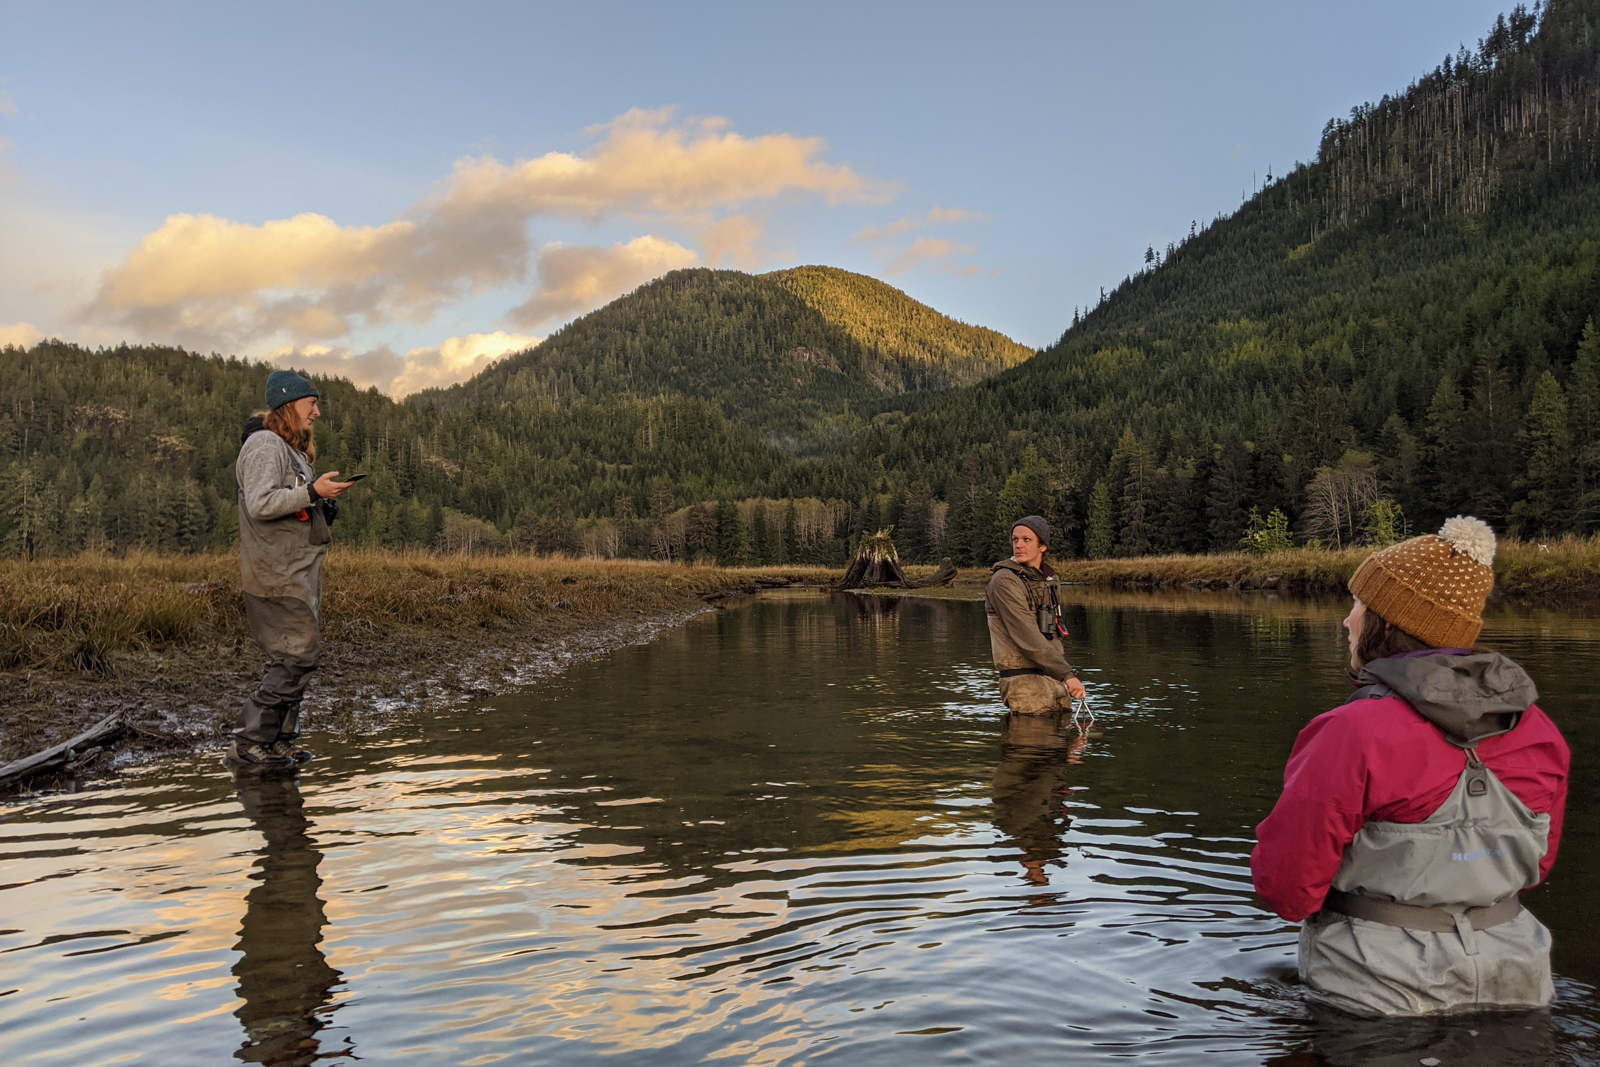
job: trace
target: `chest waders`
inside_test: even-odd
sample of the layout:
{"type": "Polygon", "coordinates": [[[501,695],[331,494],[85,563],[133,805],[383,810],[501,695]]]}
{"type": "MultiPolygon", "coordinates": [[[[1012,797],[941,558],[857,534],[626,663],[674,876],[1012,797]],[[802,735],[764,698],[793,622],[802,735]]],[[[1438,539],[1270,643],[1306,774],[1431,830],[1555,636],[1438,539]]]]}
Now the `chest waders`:
{"type": "Polygon", "coordinates": [[[1467,762],[1449,798],[1422,823],[1366,822],[1348,847],[1322,910],[1301,927],[1298,970],[1311,998],[1362,1016],[1411,1015],[1440,1012],[1541,1007],[1552,999],[1549,931],[1521,906],[1517,894],[1538,882],[1540,862],[1548,850],[1549,815],[1535,814],[1478,759],[1475,747],[1465,747],[1467,762]]]}

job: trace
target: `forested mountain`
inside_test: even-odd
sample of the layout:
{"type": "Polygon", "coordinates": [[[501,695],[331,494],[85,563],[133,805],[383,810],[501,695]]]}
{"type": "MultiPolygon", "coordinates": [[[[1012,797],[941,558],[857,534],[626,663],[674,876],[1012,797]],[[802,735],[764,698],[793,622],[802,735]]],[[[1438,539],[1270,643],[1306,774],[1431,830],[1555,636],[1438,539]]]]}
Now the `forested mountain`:
{"type": "Polygon", "coordinates": [[[573,322],[534,348],[501,361],[467,383],[411,397],[413,405],[460,412],[475,405],[529,402],[549,407],[675,394],[704,399],[785,449],[815,454],[840,444],[863,425],[861,418],[889,405],[898,394],[970,383],[1027,359],[1033,352],[997,333],[956,322],[880,282],[834,268],[808,267],[758,277],[726,270],[676,270],[573,322]]]}
{"type": "MultiPolygon", "coordinates": [[[[853,471],[887,470],[908,485],[921,479],[949,501],[952,530],[988,525],[1002,485],[1073,530],[1076,548],[1096,554],[1231,548],[1276,508],[1297,533],[1340,542],[1435,526],[1442,517],[1465,510],[1530,536],[1594,529],[1600,484],[1600,342],[1591,325],[1600,309],[1600,2],[1555,0],[1537,15],[1519,8],[1497,21],[1475,51],[1462,50],[1404,91],[1327,125],[1316,160],[1275,178],[1241,209],[1168,246],[1037,358],[971,389],[939,397],[900,424],[875,426],[826,466],[841,481],[853,471]]],[[[974,561],[1000,550],[992,538],[974,561]]]]}
{"type": "MultiPolygon", "coordinates": [[[[1061,530],[1056,552],[1100,555],[1387,539],[1466,511],[1526,536],[1593,531],[1600,517],[1600,16],[1600,0],[1556,0],[1532,15],[1520,7],[1408,88],[1326,126],[1316,160],[1273,178],[1241,208],[1171,243],[1036,357],[995,334],[956,323],[867,278],[821,267],[752,276],[726,271],[677,271],[587,316],[466,384],[401,403],[326,381],[328,417],[319,425],[320,466],[374,473],[351,495],[337,535],[355,543],[527,548],[752,562],[841,561],[858,532],[893,523],[904,557],[985,563],[1003,554],[1010,519],[1037,510],[1061,530]]],[[[232,465],[240,423],[257,404],[268,367],[156,348],[90,351],[52,342],[0,352],[0,459],[10,492],[0,506],[0,536],[11,553],[229,544],[234,536],[232,465]]]]}

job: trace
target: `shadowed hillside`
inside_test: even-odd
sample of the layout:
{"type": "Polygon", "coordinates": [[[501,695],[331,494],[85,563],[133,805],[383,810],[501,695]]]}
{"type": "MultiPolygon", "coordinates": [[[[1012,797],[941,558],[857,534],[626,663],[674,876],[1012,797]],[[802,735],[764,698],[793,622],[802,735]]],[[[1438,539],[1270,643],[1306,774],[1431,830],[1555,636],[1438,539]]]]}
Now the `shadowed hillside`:
{"type": "Polygon", "coordinates": [[[950,502],[952,523],[969,507],[985,514],[1010,477],[1021,498],[1055,511],[1079,548],[1095,555],[1230,549],[1278,508],[1292,533],[1342,544],[1374,537],[1374,504],[1386,500],[1386,528],[1424,530],[1463,510],[1530,535],[1592,530],[1600,513],[1600,342],[1589,325],[1600,310],[1600,2],[1555,0],[1537,17],[1520,8],[1497,21],[1476,49],[1451,56],[1407,89],[1328,124],[1316,160],[1276,177],[1241,209],[1167,246],[1037,358],[968,390],[935,398],[901,425],[868,428],[851,452],[830,462],[838,476],[875,465],[927,483],[950,502]]]}

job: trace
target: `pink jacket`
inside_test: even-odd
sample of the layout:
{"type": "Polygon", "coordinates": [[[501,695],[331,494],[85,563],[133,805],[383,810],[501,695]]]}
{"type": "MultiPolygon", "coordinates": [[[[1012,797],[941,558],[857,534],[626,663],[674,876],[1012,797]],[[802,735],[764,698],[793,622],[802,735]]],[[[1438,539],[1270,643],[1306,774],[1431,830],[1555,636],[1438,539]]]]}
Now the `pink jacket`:
{"type": "MultiPolygon", "coordinates": [[[[1250,858],[1255,889],[1271,909],[1289,921],[1301,921],[1320,909],[1348,846],[1365,821],[1422,822],[1450,796],[1466,764],[1466,754],[1400,696],[1360,699],[1318,716],[1300,732],[1285,769],[1283,793],[1269,817],[1257,827],[1257,845],[1250,858]]],[[[1540,880],[1546,877],[1558,853],[1571,752],[1552,721],[1535,705],[1527,708],[1514,730],[1478,741],[1477,754],[1500,781],[1534,812],[1550,814],[1549,848],[1540,866],[1540,880]]]]}

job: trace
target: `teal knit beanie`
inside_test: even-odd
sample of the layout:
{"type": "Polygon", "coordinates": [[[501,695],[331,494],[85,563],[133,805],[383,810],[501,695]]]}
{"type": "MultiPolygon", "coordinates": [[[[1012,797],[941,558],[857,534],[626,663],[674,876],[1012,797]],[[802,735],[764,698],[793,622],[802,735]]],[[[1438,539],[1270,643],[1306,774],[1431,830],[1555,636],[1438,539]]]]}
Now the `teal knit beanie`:
{"type": "Polygon", "coordinates": [[[310,381],[292,371],[279,369],[272,372],[267,381],[265,393],[267,408],[272,409],[308,396],[320,398],[320,393],[310,381]]]}

